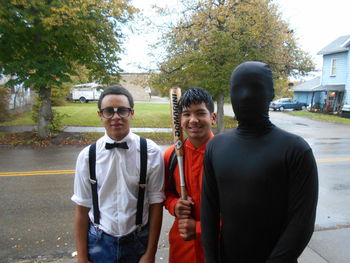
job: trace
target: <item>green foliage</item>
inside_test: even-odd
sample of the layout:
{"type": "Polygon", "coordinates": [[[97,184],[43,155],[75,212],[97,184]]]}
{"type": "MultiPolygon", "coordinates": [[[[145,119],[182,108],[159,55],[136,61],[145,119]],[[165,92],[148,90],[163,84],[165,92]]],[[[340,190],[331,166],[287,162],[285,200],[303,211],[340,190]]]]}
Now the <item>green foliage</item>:
{"type": "Polygon", "coordinates": [[[230,0],[224,1],[214,0],[200,0],[190,2],[184,0],[184,10],[181,17],[176,25],[170,26],[168,31],[163,36],[163,42],[166,46],[166,56],[159,64],[160,73],[154,73],[151,80],[153,86],[159,90],[163,95],[168,95],[169,87],[178,86],[185,89],[192,86],[201,86],[207,89],[215,97],[219,94],[228,95],[229,89],[229,81],[232,70],[242,62],[252,60],[262,61],[270,65],[276,79],[286,79],[288,75],[304,74],[313,69],[313,64],[309,55],[301,50],[298,46],[293,32],[286,22],[282,20],[275,4],[270,0],[252,0],[244,1],[230,0]]]}
{"type": "Polygon", "coordinates": [[[131,19],[134,9],[124,0],[99,1],[95,0],[76,1],[66,0],[25,0],[21,1],[13,0],[7,0],[3,5],[0,11],[0,58],[5,74],[16,73],[19,82],[25,81],[27,86],[33,84],[37,87],[54,85],[69,80],[69,74],[75,73],[76,65],[85,65],[96,78],[107,80],[110,76],[117,75],[119,71],[117,64],[119,59],[117,55],[121,52],[120,39],[124,36],[120,33],[122,24],[131,19]]]}
{"type": "MultiPolygon", "coordinates": [[[[130,5],[128,0],[86,0],[82,1],[78,0],[8,0],[2,2],[0,13],[0,62],[1,66],[0,73],[8,75],[16,75],[18,79],[13,79],[11,84],[24,82],[24,86],[32,86],[40,95],[40,99],[46,103],[50,100],[51,93],[44,91],[53,87],[62,88],[62,83],[69,82],[72,75],[77,75],[80,67],[85,66],[89,73],[89,77],[101,82],[115,81],[118,77],[120,70],[118,66],[119,56],[122,50],[121,41],[124,37],[121,31],[122,26],[132,19],[133,13],[137,11],[130,5]]],[[[45,125],[53,117],[43,111],[39,112],[45,115],[38,120],[46,119],[41,124],[45,125]]],[[[37,127],[41,128],[40,122],[37,127]]],[[[39,130],[39,135],[43,134],[39,130]]],[[[41,105],[45,107],[49,105],[41,105]]]]}
{"type": "Polygon", "coordinates": [[[54,108],[53,110],[53,119],[51,125],[49,126],[49,130],[54,132],[61,131],[63,129],[64,125],[63,119],[69,116],[66,114],[62,114],[56,110],[54,108]]]}
{"type": "Polygon", "coordinates": [[[282,79],[275,79],[274,85],[275,87],[275,97],[274,99],[289,97],[293,97],[294,95],[292,91],[290,91],[291,86],[290,88],[288,85],[290,82],[287,80],[289,79],[280,78],[282,79]]]}
{"type": "Polygon", "coordinates": [[[51,94],[51,98],[52,106],[62,106],[66,104],[66,99],[69,95],[71,84],[67,83],[64,83],[60,86],[53,86],[52,89],[51,94]]]}
{"type": "Polygon", "coordinates": [[[8,119],[9,116],[8,103],[10,93],[9,89],[5,88],[4,86],[0,86],[0,121],[4,121],[8,119]]]}
{"type": "MultiPolygon", "coordinates": [[[[63,119],[68,117],[68,115],[59,111],[56,109],[52,109],[52,116],[51,123],[48,128],[51,133],[54,133],[58,131],[62,130],[65,125],[63,121],[63,119]]],[[[39,115],[38,113],[42,103],[41,101],[37,100],[34,104],[32,108],[31,116],[32,120],[36,123],[38,122],[39,115]]]]}
{"type": "MultiPolygon", "coordinates": [[[[70,95],[70,91],[76,83],[77,84],[92,82],[94,80],[90,77],[91,73],[85,66],[74,65],[75,70],[75,74],[74,75],[70,75],[70,80],[69,82],[65,82],[60,85],[56,86],[53,86],[52,89],[51,96],[52,106],[61,106],[66,105],[67,101],[67,97],[71,96],[70,95]]],[[[119,77],[115,77],[114,80],[117,81],[119,80],[119,77]]]]}

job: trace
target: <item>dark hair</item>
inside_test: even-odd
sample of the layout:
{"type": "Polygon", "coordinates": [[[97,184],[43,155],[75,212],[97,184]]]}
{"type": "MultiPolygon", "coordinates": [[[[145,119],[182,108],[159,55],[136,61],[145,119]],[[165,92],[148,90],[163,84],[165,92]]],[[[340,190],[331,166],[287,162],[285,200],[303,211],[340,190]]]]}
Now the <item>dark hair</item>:
{"type": "Polygon", "coordinates": [[[194,87],[185,91],[183,95],[181,97],[179,101],[179,106],[181,113],[183,109],[183,108],[187,108],[194,104],[197,104],[204,103],[209,112],[212,113],[214,112],[214,106],[213,99],[210,93],[204,89],[200,87],[194,87]]]}
{"type": "Polygon", "coordinates": [[[131,108],[134,108],[134,103],[133,98],[130,92],[125,88],[121,86],[115,85],[114,85],[105,89],[101,94],[98,101],[98,107],[100,111],[101,109],[101,104],[104,97],[108,95],[122,95],[126,96],[129,102],[131,108]]]}

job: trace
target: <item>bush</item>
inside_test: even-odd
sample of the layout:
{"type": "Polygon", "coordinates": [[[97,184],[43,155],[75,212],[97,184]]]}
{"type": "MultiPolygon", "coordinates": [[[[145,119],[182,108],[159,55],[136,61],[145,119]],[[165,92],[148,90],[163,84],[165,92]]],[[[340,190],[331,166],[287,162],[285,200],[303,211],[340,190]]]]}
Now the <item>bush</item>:
{"type": "Polygon", "coordinates": [[[52,87],[51,96],[52,106],[62,106],[66,105],[66,99],[69,95],[69,92],[70,88],[72,85],[67,84],[63,84],[60,86],[56,86],[52,87]]]}
{"type": "MultiPolygon", "coordinates": [[[[67,114],[62,114],[57,111],[58,110],[52,109],[52,122],[49,128],[50,133],[54,133],[63,129],[64,125],[62,121],[63,119],[64,118],[68,116],[67,114]]],[[[38,117],[41,103],[37,98],[37,100],[33,106],[32,113],[32,118],[35,123],[38,123],[38,117]]]]}

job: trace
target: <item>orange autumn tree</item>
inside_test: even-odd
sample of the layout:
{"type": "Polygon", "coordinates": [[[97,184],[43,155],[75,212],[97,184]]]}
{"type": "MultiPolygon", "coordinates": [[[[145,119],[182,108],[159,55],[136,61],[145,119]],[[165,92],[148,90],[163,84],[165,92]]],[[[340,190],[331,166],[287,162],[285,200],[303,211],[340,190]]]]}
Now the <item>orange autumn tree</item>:
{"type": "MultiPolygon", "coordinates": [[[[299,47],[293,31],[281,17],[278,7],[270,0],[209,0],[187,1],[183,0],[179,18],[176,22],[168,26],[168,31],[163,34],[161,43],[165,45],[166,49],[165,55],[158,62],[158,71],[152,75],[152,83],[161,93],[166,94],[169,87],[178,86],[184,89],[193,86],[201,86],[207,89],[215,98],[217,102],[218,124],[218,132],[222,132],[224,128],[223,115],[224,117],[223,107],[225,99],[229,92],[229,80],[233,69],[244,61],[253,60],[261,61],[270,65],[276,79],[286,79],[292,75],[305,74],[314,68],[311,57],[299,47]]],[[[285,81],[279,81],[275,83],[285,83],[285,81]]],[[[276,89],[281,88],[276,85],[276,89]]]]}

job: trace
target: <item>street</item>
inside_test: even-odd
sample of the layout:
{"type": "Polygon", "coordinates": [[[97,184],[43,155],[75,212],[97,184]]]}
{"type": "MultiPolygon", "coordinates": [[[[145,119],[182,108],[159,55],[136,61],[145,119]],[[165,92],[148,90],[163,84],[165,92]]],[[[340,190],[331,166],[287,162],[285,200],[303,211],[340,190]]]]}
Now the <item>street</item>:
{"type": "Polygon", "coordinates": [[[271,113],[271,121],[278,126],[293,133],[300,135],[308,142],[313,150],[317,163],[319,175],[319,202],[316,220],[316,230],[321,229],[332,228],[350,225],[350,139],[350,127],[345,125],[329,123],[322,121],[312,120],[308,120],[298,117],[292,116],[278,112],[271,113]]]}
{"type": "MultiPolygon", "coordinates": [[[[33,259],[47,261],[62,257],[70,257],[75,250],[73,234],[73,225],[74,205],[70,198],[73,192],[73,185],[75,162],[76,158],[82,147],[69,146],[42,149],[22,148],[0,148],[0,182],[1,200],[0,211],[1,217],[0,240],[0,262],[12,262],[25,259],[33,259]]],[[[291,116],[280,112],[271,112],[271,119],[274,124],[284,129],[302,136],[311,146],[316,157],[319,173],[319,200],[316,223],[316,230],[322,230],[349,227],[350,223],[350,126],[341,125],[291,116]]],[[[168,245],[167,234],[173,221],[166,211],[164,219],[157,257],[157,262],[167,262],[168,245]]],[[[162,146],[163,150],[168,146],[162,146]]],[[[339,263],[335,261],[331,263],[339,263]]]]}

